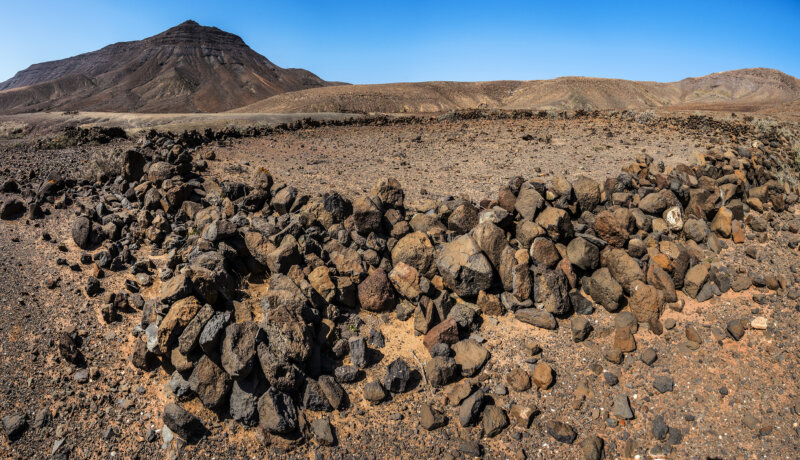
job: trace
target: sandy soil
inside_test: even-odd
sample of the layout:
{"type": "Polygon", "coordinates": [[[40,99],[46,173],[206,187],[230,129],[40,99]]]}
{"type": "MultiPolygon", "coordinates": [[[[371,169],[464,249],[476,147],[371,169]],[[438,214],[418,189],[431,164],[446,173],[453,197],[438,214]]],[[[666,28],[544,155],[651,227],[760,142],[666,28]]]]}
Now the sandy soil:
{"type": "MultiPolygon", "coordinates": [[[[759,288],[727,294],[701,305],[679,294],[687,303],[682,312],[667,310],[663,317],[677,323],[658,337],[643,329],[636,335],[638,349],[617,366],[603,359],[605,350],[613,341],[613,315],[600,308],[589,317],[595,330],[587,342],[573,343],[568,323],[550,332],[516,321],[512,315],[485,318],[477,333],[493,358],[471,382],[484,386],[495,403],[507,409],[518,403],[540,409],[530,428],[513,424],[494,439],[481,439],[479,427],[462,428],[457,421],[457,409],[446,404],[444,393],[420,382],[413,390],[376,407],[361,398],[363,384],[374,378],[381,379],[393,358],[403,357],[414,370],[429,357],[409,321],[363,312],[362,336],[374,327],[382,331],[387,341],[363,380],[346,387],[351,405],[329,415],[340,443],[335,447],[322,447],[311,441],[294,446],[218,417],[194,401],[185,406],[205,420],[211,433],[198,444],[185,447],[184,458],[467,458],[457,448],[459,438],[480,441],[486,458],[581,458],[579,442],[592,433],[606,439],[606,458],[641,457],[662,444],[651,436],[653,420],[660,415],[683,437],[668,456],[653,454],[654,458],[798,458],[798,430],[800,318],[795,274],[800,270],[800,253],[794,249],[800,217],[793,213],[769,214],[770,229],[761,235],[747,231],[747,244],[727,246],[716,258],[728,266],[754,275],[783,275],[791,282],[779,292],[759,288]],[[556,385],[549,391],[530,390],[505,394],[499,387],[513,366],[529,367],[535,360],[547,361],[556,372],[556,385]],[[734,342],[722,332],[729,319],[767,317],[767,330],[748,330],[741,342],[734,342]],[[570,423],[580,434],[573,446],[555,443],[542,428],[550,419],[570,423]],[[430,402],[451,419],[446,427],[430,432],[419,427],[419,406],[430,402]],[[636,419],[614,425],[608,417],[611,401],[617,393],[629,394],[636,419]],[[675,380],[674,391],[662,394],[652,388],[653,378],[666,373],[675,380]],[[687,325],[696,326],[705,342],[694,352],[685,346],[687,325]],[[651,368],[638,358],[648,346],[657,350],[658,358],[651,368]],[[530,356],[524,348],[529,341],[541,345],[542,355],[530,356]],[[608,386],[602,372],[615,373],[620,383],[608,386]]],[[[42,427],[31,427],[17,443],[0,437],[0,458],[46,458],[69,451],[72,458],[177,458],[174,444],[162,450],[160,432],[152,442],[145,442],[147,431],[161,428],[160,410],[172,397],[166,385],[169,377],[162,369],[147,374],[130,365],[131,329],[140,319],[140,312],[125,312],[118,323],[105,324],[100,317],[100,300],[86,297],[83,286],[90,267],[80,263],[81,251],[72,243],[68,225],[74,213],[46,206],[50,214],[40,221],[0,221],[0,378],[0,416],[24,413],[33,421],[38,411],[47,410],[51,419],[42,427]],[[71,324],[77,328],[91,379],[83,384],[74,379],[80,369],[61,360],[54,336],[71,324]],[[57,279],[54,290],[45,287],[57,279]]],[[[668,164],[689,160],[695,150],[703,149],[715,136],[690,131],[660,130],[656,132],[634,122],[604,119],[442,122],[421,126],[319,128],[212,146],[219,160],[210,161],[210,174],[247,180],[262,165],[282,179],[312,195],[336,188],[354,198],[370,188],[380,176],[393,175],[403,184],[412,203],[433,196],[465,194],[475,199],[494,195],[497,187],[515,175],[546,179],[554,174],[585,175],[600,179],[629,163],[637,154],[646,153],[668,164]]],[[[50,152],[16,151],[15,167],[23,168],[26,153],[30,164],[47,163],[50,152]]],[[[129,272],[108,273],[102,282],[108,291],[120,289],[129,272]]],[[[67,172],[79,173],[80,148],[62,165],[67,172]]],[[[255,300],[264,289],[255,280],[247,290],[255,300]]]]}
{"type": "Polygon", "coordinates": [[[381,177],[391,176],[400,180],[412,205],[424,198],[465,195],[475,201],[492,196],[515,175],[547,182],[556,174],[572,178],[583,175],[599,179],[618,173],[622,167],[632,162],[637,155],[648,154],[668,166],[687,161],[697,152],[705,148],[706,139],[696,133],[690,134],[667,130],[657,132],[630,119],[551,119],[440,121],[425,125],[325,127],[238,141],[220,146],[210,146],[220,161],[211,163],[210,173],[242,179],[251,177],[262,166],[279,178],[310,194],[318,195],[331,189],[353,196],[368,192],[381,177]]]}

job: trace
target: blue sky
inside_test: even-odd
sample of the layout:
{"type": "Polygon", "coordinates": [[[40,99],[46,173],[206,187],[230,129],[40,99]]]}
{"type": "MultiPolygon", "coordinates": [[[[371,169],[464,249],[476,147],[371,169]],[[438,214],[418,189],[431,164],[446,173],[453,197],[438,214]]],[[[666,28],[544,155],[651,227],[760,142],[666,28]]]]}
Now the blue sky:
{"type": "Polygon", "coordinates": [[[110,43],[147,38],[189,18],[239,35],[254,49],[282,67],[303,67],[326,79],[358,83],[441,80],[473,81],[507,79],[542,79],[570,75],[665,81],[746,67],[773,67],[800,78],[800,1],[726,1],[624,2],[536,1],[480,2],[471,0],[414,2],[278,1],[157,1],[147,0],[67,1],[0,1],[0,82],[33,63],[63,58],[98,49],[110,43]]]}

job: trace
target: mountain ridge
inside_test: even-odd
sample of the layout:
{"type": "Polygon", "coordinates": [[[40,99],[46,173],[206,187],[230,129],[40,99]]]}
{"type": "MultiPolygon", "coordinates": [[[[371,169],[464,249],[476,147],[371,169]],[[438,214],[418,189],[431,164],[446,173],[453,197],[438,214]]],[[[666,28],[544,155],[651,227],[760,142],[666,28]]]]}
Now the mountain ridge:
{"type": "Polygon", "coordinates": [[[157,35],[136,41],[114,43],[98,50],[64,59],[34,64],[0,85],[0,111],[14,113],[47,110],[79,110],[137,112],[214,112],[223,111],[254,102],[279,93],[335,84],[323,80],[307,70],[281,68],[253,50],[239,37],[214,27],[201,26],[193,21],[187,21],[157,35]],[[76,81],[83,79],[83,85],[75,85],[76,81]]]}
{"type": "Polygon", "coordinates": [[[441,81],[410,83],[393,83],[378,85],[354,85],[306,90],[273,96],[262,101],[232,110],[239,113],[277,112],[327,112],[338,111],[361,112],[430,112],[465,109],[542,109],[551,110],[598,109],[649,109],[673,107],[684,107],[737,104],[756,108],[785,104],[800,98],[800,80],[777,70],[764,68],[753,68],[727,71],[665,83],[591,77],[563,77],[547,80],[468,82],[451,82],[441,81]]]}
{"type": "Polygon", "coordinates": [[[593,110],[665,108],[756,111],[768,108],[796,107],[800,96],[800,80],[777,70],[765,68],[751,68],[720,72],[673,82],[637,81],[609,78],[569,76],[546,80],[467,82],[440,81],[367,85],[351,85],[325,81],[305,69],[281,68],[250,48],[241,37],[213,27],[202,26],[194,21],[186,21],[161,33],[141,40],[115,43],[94,51],[59,60],[33,64],[0,84],[0,113],[8,114],[45,111],[79,111],[141,113],[215,113],[219,112],[262,113],[354,112],[413,113],[469,109],[593,110]]]}

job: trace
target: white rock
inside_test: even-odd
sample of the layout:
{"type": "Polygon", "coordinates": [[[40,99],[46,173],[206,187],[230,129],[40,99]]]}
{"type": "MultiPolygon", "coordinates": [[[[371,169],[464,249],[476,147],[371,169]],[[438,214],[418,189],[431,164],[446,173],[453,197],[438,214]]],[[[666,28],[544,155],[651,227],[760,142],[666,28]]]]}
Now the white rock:
{"type": "Polygon", "coordinates": [[[678,206],[673,206],[664,211],[663,218],[666,222],[670,230],[675,231],[679,231],[683,228],[684,224],[681,208],[678,206]]]}
{"type": "Polygon", "coordinates": [[[752,329],[761,330],[766,330],[768,325],[767,320],[766,318],[762,316],[757,316],[759,317],[755,317],[751,322],[751,325],[752,329]]]}

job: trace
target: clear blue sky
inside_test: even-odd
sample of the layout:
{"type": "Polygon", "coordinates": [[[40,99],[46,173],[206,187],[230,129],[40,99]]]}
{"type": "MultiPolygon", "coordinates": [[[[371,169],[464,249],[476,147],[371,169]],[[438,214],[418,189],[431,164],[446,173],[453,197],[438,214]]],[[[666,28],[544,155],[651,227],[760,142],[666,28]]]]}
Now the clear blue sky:
{"type": "Polygon", "coordinates": [[[778,1],[688,1],[662,2],[643,0],[632,2],[527,1],[494,2],[465,0],[457,1],[394,2],[378,0],[371,2],[319,1],[194,1],[110,0],[102,1],[0,0],[0,82],[33,63],[63,58],[98,49],[113,42],[135,40],[154,35],[189,18],[239,35],[255,50],[282,67],[304,67],[325,79],[359,83],[440,80],[540,79],[571,75],[664,81],[746,67],[772,67],[800,78],[800,0],[778,1]]]}

